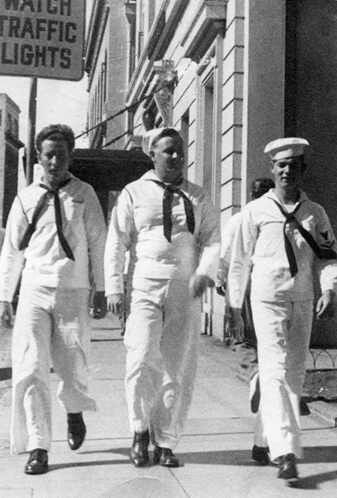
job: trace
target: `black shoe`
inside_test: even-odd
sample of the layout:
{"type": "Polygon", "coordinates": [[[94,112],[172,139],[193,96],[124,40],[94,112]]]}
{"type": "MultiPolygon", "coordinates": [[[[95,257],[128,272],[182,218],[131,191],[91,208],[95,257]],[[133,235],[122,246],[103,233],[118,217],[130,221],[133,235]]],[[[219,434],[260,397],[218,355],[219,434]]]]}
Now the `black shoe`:
{"type": "Polygon", "coordinates": [[[261,465],[270,465],[269,448],[267,447],[263,447],[255,445],[254,445],[252,449],[252,459],[254,460],[261,465]]]}
{"type": "Polygon", "coordinates": [[[76,450],[80,448],[85,438],[86,432],[86,427],[81,412],[77,413],[68,413],[67,416],[68,427],[67,436],[68,443],[71,450],[76,450]]]}
{"type": "Polygon", "coordinates": [[[139,433],[135,432],[134,437],[133,443],[130,450],[130,460],[136,467],[140,467],[148,465],[149,461],[148,447],[150,441],[149,430],[139,433]]]}
{"type": "Polygon", "coordinates": [[[38,448],[31,451],[27,462],[23,471],[27,474],[33,475],[42,474],[48,472],[48,454],[47,450],[38,448]]]}
{"type": "Polygon", "coordinates": [[[278,467],[279,465],[278,478],[286,480],[289,486],[295,485],[298,481],[298,474],[296,464],[296,458],[294,454],[290,453],[280,457],[278,467]]]}
{"type": "Polygon", "coordinates": [[[160,446],[155,445],[153,453],[153,462],[154,464],[158,464],[165,467],[179,467],[179,461],[175,454],[173,453],[171,449],[159,447],[160,446]]]}

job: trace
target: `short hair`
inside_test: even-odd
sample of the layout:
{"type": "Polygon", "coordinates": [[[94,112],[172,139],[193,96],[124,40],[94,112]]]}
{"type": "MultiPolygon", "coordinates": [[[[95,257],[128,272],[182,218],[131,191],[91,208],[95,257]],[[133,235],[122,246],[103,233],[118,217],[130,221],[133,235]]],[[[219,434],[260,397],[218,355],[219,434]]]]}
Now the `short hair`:
{"type": "Polygon", "coordinates": [[[70,153],[74,149],[75,143],[75,138],[73,130],[67,125],[63,124],[52,124],[43,128],[37,135],[35,141],[35,146],[37,151],[41,153],[42,142],[47,139],[53,135],[61,135],[68,146],[70,153]]]}
{"type": "Polygon", "coordinates": [[[262,177],[254,179],[251,185],[251,195],[252,199],[256,199],[260,197],[271,189],[275,187],[274,181],[271,178],[267,177],[262,177]]]}
{"type": "Polygon", "coordinates": [[[159,140],[165,137],[170,137],[174,139],[179,139],[183,144],[183,140],[180,134],[176,129],[172,128],[163,128],[152,140],[150,146],[150,150],[154,150],[153,149],[157,144],[159,140]]]}

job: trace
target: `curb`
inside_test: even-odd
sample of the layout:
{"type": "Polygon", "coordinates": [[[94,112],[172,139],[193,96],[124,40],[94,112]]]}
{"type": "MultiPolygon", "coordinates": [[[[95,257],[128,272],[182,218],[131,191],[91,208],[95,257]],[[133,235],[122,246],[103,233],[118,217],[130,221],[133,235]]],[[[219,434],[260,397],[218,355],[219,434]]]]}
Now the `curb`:
{"type": "Polygon", "coordinates": [[[331,425],[333,428],[337,428],[337,403],[333,402],[323,401],[318,400],[316,401],[312,401],[307,403],[308,406],[312,414],[331,425]]]}

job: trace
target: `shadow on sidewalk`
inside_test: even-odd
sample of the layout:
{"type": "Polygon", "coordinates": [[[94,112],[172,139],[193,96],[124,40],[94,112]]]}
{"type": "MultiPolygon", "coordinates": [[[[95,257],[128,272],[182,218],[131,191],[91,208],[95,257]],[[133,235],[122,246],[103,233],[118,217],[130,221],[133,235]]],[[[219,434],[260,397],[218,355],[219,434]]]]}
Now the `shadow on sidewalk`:
{"type": "Polygon", "coordinates": [[[298,484],[297,482],[296,488],[299,489],[310,490],[319,489],[320,487],[319,485],[325,482],[337,480],[337,470],[335,471],[331,471],[318,474],[309,476],[302,478],[300,478],[298,484]]]}
{"type": "Polygon", "coordinates": [[[98,466],[109,465],[130,464],[129,455],[129,448],[112,448],[114,449],[102,450],[82,451],[77,454],[81,455],[85,455],[105,453],[121,455],[127,457],[122,459],[96,460],[85,461],[75,462],[71,462],[56,464],[51,464],[49,467],[50,471],[59,470],[67,468],[80,467],[85,467],[98,466]]]}
{"type": "Polygon", "coordinates": [[[129,447],[127,448],[115,448],[100,450],[101,449],[95,450],[81,451],[80,453],[81,455],[85,455],[101,453],[108,453],[124,455],[124,456],[129,457],[130,448],[129,447]]]}
{"type": "MultiPolygon", "coordinates": [[[[251,459],[251,450],[234,450],[230,451],[210,451],[185,453],[175,452],[181,463],[181,467],[185,464],[229,465],[255,466],[256,464],[251,459]]],[[[106,453],[111,453],[124,455],[129,458],[129,448],[111,448],[113,449],[96,450],[84,451],[80,453],[83,455],[106,453]]],[[[123,463],[130,461],[123,461],[123,463]]]]}
{"type": "MultiPolygon", "coordinates": [[[[224,465],[253,466],[260,466],[251,459],[251,449],[247,450],[228,450],[210,451],[188,452],[177,452],[177,455],[182,462],[187,464],[224,465]]],[[[304,457],[300,460],[300,464],[319,463],[337,463],[337,446],[313,446],[304,448],[304,457]]],[[[115,448],[101,450],[99,449],[79,452],[82,455],[98,454],[102,453],[123,455],[129,458],[129,447],[115,448]]]]}
{"type": "Polygon", "coordinates": [[[300,461],[302,463],[336,463],[337,466],[337,446],[313,446],[311,447],[304,447],[304,452],[303,450],[304,456],[300,461]]]}
{"type": "Polygon", "coordinates": [[[177,453],[177,455],[182,462],[186,464],[218,465],[243,466],[254,466],[258,465],[251,459],[251,450],[221,450],[219,451],[205,451],[185,453],[177,453]]]}
{"type": "MultiPolygon", "coordinates": [[[[216,465],[220,464],[225,465],[252,466],[258,465],[251,458],[251,450],[224,450],[222,451],[208,451],[177,453],[177,455],[183,462],[191,464],[203,464],[216,465]]],[[[337,463],[337,446],[304,447],[304,458],[300,460],[299,464],[318,463],[337,463]]]]}
{"type": "MultiPolygon", "coordinates": [[[[242,466],[249,467],[259,467],[259,465],[251,459],[251,450],[226,450],[224,451],[208,451],[177,453],[182,465],[186,464],[242,466]]],[[[50,471],[62,470],[66,468],[85,467],[126,464],[130,466],[129,453],[129,448],[114,448],[102,450],[98,450],[84,451],[79,454],[83,455],[98,454],[102,453],[124,455],[125,459],[114,459],[96,460],[55,464],[50,465],[50,471]]],[[[324,463],[337,463],[337,446],[319,446],[317,447],[308,447],[304,448],[304,457],[300,462],[299,469],[301,473],[301,464],[324,463]]],[[[336,470],[307,476],[300,479],[295,488],[306,490],[320,489],[320,485],[325,482],[337,480],[337,467],[336,470]]]]}
{"type": "Polygon", "coordinates": [[[53,464],[49,465],[49,470],[51,471],[77,467],[87,467],[96,466],[109,465],[130,464],[129,460],[121,459],[122,460],[118,460],[112,459],[114,460],[98,460],[75,462],[63,463],[57,464],[53,464]]]}

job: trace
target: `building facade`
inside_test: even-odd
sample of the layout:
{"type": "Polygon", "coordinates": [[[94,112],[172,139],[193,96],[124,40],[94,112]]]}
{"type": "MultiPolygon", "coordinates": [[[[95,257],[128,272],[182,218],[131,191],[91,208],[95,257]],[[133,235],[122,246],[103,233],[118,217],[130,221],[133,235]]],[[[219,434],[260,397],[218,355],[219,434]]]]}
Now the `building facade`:
{"type": "Polygon", "coordinates": [[[1,93],[0,96],[0,219],[1,227],[5,226],[11,205],[17,192],[18,182],[19,150],[24,144],[19,140],[19,119],[20,109],[12,99],[5,93],[1,93]]]}
{"type": "MultiPolygon", "coordinates": [[[[249,200],[249,191],[252,180],[257,176],[270,176],[270,164],[262,152],[267,141],[284,136],[305,136],[313,146],[308,161],[306,189],[311,197],[324,205],[337,232],[336,202],[335,197],[337,178],[336,171],[337,141],[335,137],[337,120],[337,60],[335,56],[337,47],[337,6],[335,1],[293,0],[126,0],[124,21],[127,29],[127,61],[125,103],[128,109],[124,121],[124,130],[129,134],[125,145],[143,140],[146,148],[146,137],[151,133],[151,129],[165,125],[173,126],[180,130],[186,142],[186,158],[187,178],[206,187],[219,213],[222,225],[249,200]]],[[[222,338],[224,330],[223,300],[210,292],[204,303],[205,327],[222,338]]]]}
{"type": "MultiPolygon", "coordinates": [[[[100,123],[113,114],[117,112],[124,106],[127,87],[127,68],[128,60],[127,25],[123,0],[94,0],[93,5],[86,44],[85,69],[88,75],[88,89],[89,97],[88,102],[87,125],[89,129],[100,123]]],[[[89,134],[89,147],[94,148],[124,148],[126,131],[125,126],[125,116],[122,114],[92,130],[89,134]],[[109,143],[113,137],[113,143],[109,143]]]]}

